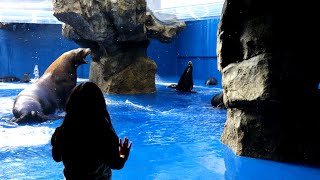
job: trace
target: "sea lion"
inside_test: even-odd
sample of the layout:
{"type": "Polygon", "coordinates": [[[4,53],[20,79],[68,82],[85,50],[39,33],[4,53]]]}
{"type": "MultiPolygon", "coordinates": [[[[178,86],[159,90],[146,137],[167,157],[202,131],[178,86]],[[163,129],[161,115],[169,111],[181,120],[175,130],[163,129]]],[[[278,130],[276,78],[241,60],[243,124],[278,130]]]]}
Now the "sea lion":
{"type": "Polygon", "coordinates": [[[14,76],[3,76],[1,77],[0,78],[0,82],[15,82],[20,81],[20,79],[14,76]]]}
{"type": "Polygon", "coordinates": [[[211,77],[209,78],[205,81],[206,86],[207,85],[217,85],[218,83],[217,79],[213,77],[211,77]]]}
{"type": "Polygon", "coordinates": [[[30,73],[24,73],[21,79],[20,80],[21,83],[29,83],[31,81],[30,77],[30,73]]]}
{"type": "Polygon", "coordinates": [[[211,100],[211,104],[214,108],[215,107],[223,109],[227,109],[226,108],[223,101],[223,91],[221,92],[220,93],[213,96],[211,100]]]}
{"type": "Polygon", "coordinates": [[[167,87],[170,88],[174,88],[177,90],[175,91],[188,92],[196,92],[194,91],[193,90],[193,73],[192,75],[193,68],[192,63],[193,62],[189,61],[187,66],[180,78],[177,85],[176,84],[172,84],[167,87]]]}
{"type": "Polygon", "coordinates": [[[77,76],[77,67],[88,62],[85,58],[92,51],[88,48],[77,48],[64,53],[59,57],[49,66],[41,77],[34,83],[29,86],[19,93],[14,102],[12,111],[14,116],[15,117],[10,120],[17,123],[38,122],[42,122],[48,120],[58,119],[62,117],[50,115],[57,112],[62,112],[64,109],[66,101],[72,89],[76,86],[77,76]]]}

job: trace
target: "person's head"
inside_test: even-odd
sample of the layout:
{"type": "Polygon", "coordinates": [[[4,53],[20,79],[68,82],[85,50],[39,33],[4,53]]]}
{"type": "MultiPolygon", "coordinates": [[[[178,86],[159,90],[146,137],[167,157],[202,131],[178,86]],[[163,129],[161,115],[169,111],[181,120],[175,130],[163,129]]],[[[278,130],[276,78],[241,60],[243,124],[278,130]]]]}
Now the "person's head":
{"type": "Polygon", "coordinates": [[[85,82],[76,86],[72,91],[66,102],[66,109],[65,107],[66,116],[63,123],[66,126],[80,125],[84,124],[91,125],[89,124],[101,125],[105,123],[106,119],[110,120],[109,115],[107,111],[104,96],[100,89],[95,83],[91,82],[85,82]]]}

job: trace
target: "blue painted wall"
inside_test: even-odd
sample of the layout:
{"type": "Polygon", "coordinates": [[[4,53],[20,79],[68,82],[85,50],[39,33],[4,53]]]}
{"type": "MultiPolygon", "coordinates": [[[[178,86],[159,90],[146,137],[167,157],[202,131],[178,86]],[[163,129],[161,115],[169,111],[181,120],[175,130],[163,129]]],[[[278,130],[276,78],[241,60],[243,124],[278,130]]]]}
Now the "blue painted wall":
{"type": "Polygon", "coordinates": [[[151,40],[149,46],[147,50],[148,57],[152,59],[156,62],[157,66],[157,73],[160,77],[169,76],[176,76],[177,62],[176,64],[177,54],[177,49],[176,45],[175,40],[169,43],[162,43],[157,40],[151,40]]]}
{"type": "Polygon", "coordinates": [[[188,61],[192,61],[193,65],[193,77],[196,79],[201,79],[205,80],[210,77],[215,77],[220,83],[221,79],[221,73],[217,69],[216,41],[217,37],[216,36],[219,19],[212,19],[208,20],[196,21],[191,21],[186,23],[187,27],[178,37],[177,42],[177,73],[179,77],[182,74],[187,65],[188,61]]]}
{"type": "MultiPolygon", "coordinates": [[[[205,80],[209,77],[216,77],[220,83],[221,75],[217,69],[216,48],[216,35],[219,19],[209,19],[211,20],[194,21],[186,22],[186,28],[176,37],[169,43],[161,43],[157,40],[151,40],[147,53],[149,57],[155,61],[158,67],[157,74],[161,77],[170,76],[180,77],[186,66],[188,61],[192,60],[194,68],[193,75],[195,79],[205,80]]],[[[80,47],[72,41],[66,40],[61,34],[61,25],[29,24],[28,29],[17,29],[13,31],[5,30],[0,30],[0,76],[5,76],[9,75],[13,76],[20,77],[26,72],[30,72],[32,77],[35,63],[39,65],[40,76],[52,62],[63,53],[72,49],[80,47]]],[[[78,77],[83,78],[89,78],[90,63],[78,67],[78,77]]]]}
{"type": "MultiPolygon", "coordinates": [[[[62,37],[61,32],[61,25],[51,25],[33,24],[29,24],[27,29],[18,28],[14,30],[0,30],[0,76],[15,76],[19,78],[26,72],[31,73],[29,77],[33,78],[33,71],[35,64],[38,64],[40,76],[41,76],[50,64],[63,53],[72,49],[80,47],[71,41],[69,41],[62,37]]],[[[78,68],[78,77],[88,77],[89,73],[89,64],[83,65],[78,68]]]]}
{"type": "Polygon", "coordinates": [[[186,27],[171,43],[167,44],[163,44],[156,40],[152,40],[150,45],[148,49],[148,53],[149,57],[153,59],[157,63],[158,67],[158,76],[173,76],[180,77],[187,65],[188,61],[193,61],[193,75],[194,79],[198,79],[204,81],[210,77],[215,77],[218,81],[221,87],[221,74],[217,68],[216,41],[217,37],[216,37],[218,25],[220,19],[218,17],[217,19],[213,19],[198,21],[192,21],[186,22],[186,27]]]}

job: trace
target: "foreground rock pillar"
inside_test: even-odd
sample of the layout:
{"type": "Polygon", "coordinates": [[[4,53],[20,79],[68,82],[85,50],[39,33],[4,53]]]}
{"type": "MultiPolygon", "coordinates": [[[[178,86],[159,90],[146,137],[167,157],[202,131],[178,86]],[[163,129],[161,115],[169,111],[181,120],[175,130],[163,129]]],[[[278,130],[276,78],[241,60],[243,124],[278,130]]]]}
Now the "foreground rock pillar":
{"type": "Polygon", "coordinates": [[[157,67],[155,62],[147,57],[146,53],[149,43],[149,38],[155,38],[163,42],[168,42],[179,32],[185,27],[185,22],[178,22],[167,25],[158,24],[156,18],[146,12],[146,4],[145,0],[107,0],[103,1],[87,0],[53,0],[54,10],[54,14],[60,21],[64,22],[62,32],[63,36],[77,43],[82,47],[89,47],[92,51],[91,55],[92,59],[89,78],[93,82],[97,83],[104,93],[115,94],[127,94],[150,93],[155,92],[155,75],[157,67]]]}
{"type": "Polygon", "coordinates": [[[282,161],[320,164],[320,123],[319,118],[320,102],[318,86],[320,78],[318,62],[313,57],[317,55],[315,49],[309,41],[313,36],[319,36],[308,26],[303,26],[304,34],[299,36],[301,29],[296,27],[296,13],[301,7],[295,7],[285,12],[285,6],[275,5],[272,1],[262,0],[241,1],[235,0],[226,0],[219,25],[217,44],[218,65],[222,75],[222,83],[224,90],[224,102],[227,107],[227,119],[221,139],[223,143],[229,146],[237,155],[282,161]]]}

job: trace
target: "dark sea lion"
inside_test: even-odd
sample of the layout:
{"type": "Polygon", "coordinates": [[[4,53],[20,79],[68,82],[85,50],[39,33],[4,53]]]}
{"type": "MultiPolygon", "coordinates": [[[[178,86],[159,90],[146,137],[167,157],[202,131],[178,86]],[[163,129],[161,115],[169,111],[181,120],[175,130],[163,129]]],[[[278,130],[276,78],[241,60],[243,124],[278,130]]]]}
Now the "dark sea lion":
{"type": "Polygon", "coordinates": [[[10,120],[17,123],[38,122],[42,122],[47,120],[51,120],[60,118],[62,117],[57,116],[49,115],[58,112],[62,112],[64,109],[66,101],[72,89],[76,86],[77,76],[77,67],[81,65],[87,63],[86,56],[92,52],[89,48],[78,48],[64,53],[59,57],[49,66],[41,77],[35,82],[19,93],[17,97],[14,102],[12,111],[14,116],[15,117],[10,120]]]}
{"type": "Polygon", "coordinates": [[[214,96],[213,97],[211,100],[211,104],[214,108],[215,107],[223,109],[227,109],[226,108],[223,101],[223,90],[221,93],[217,94],[214,96]]]}
{"type": "Polygon", "coordinates": [[[29,83],[31,81],[30,77],[30,73],[24,73],[21,79],[20,80],[21,83],[29,83]]]}
{"type": "Polygon", "coordinates": [[[0,82],[15,82],[20,81],[20,79],[14,76],[3,76],[1,77],[0,78],[0,82]]]}
{"type": "Polygon", "coordinates": [[[193,62],[189,61],[187,66],[180,78],[177,85],[173,84],[172,84],[166,87],[170,88],[174,88],[177,90],[175,91],[188,92],[196,92],[194,91],[193,90],[193,73],[192,75],[193,68],[192,63],[193,62]]]}
{"type": "Polygon", "coordinates": [[[207,79],[205,83],[207,85],[217,85],[218,83],[217,79],[212,77],[211,77],[207,79]]]}

